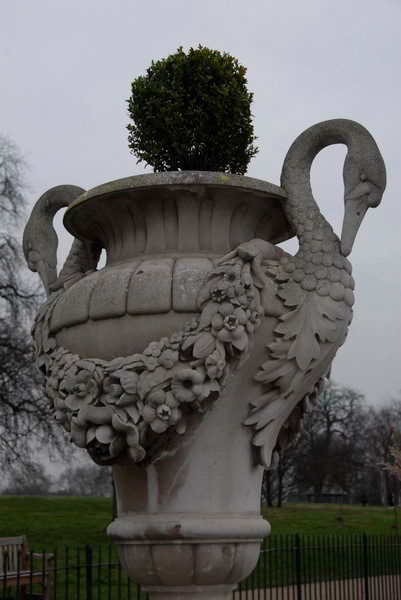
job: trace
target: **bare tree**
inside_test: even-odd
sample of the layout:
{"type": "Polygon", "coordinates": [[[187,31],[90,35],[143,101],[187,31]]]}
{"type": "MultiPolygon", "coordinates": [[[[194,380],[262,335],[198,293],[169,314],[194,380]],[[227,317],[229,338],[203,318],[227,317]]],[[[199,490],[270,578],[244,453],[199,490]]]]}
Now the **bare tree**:
{"type": "Polygon", "coordinates": [[[395,398],[390,400],[384,405],[375,408],[371,408],[369,412],[369,427],[367,438],[369,442],[366,449],[367,461],[367,466],[374,475],[374,484],[377,492],[380,493],[382,504],[392,504],[399,501],[400,491],[400,481],[396,478],[396,473],[392,470],[382,469],[384,463],[392,464],[395,458],[393,454],[394,442],[396,437],[401,434],[401,402],[395,398]]]}
{"type": "Polygon", "coordinates": [[[35,465],[28,472],[24,471],[14,473],[9,483],[6,488],[2,490],[2,493],[8,495],[20,495],[43,496],[50,494],[53,482],[50,476],[46,474],[43,465],[35,465]]]}
{"type": "Polygon", "coordinates": [[[25,165],[15,145],[5,137],[0,136],[0,464],[3,474],[10,471],[33,468],[32,452],[34,448],[46,446],[50,440],[58,449],[62,447],[61,439],[54,426],[52,416],[48,402],[40,392],[39,377],[34,364],[34,353],[29,331],[33,316],[41,299],[39,293],[33,286],[24,267],[22,253],[17,237],[25,208],[24,191],[25,187],[24,178],[25,165]]]}
{"type": "Polygon", "coordinates": [[[63,495],[80,496],[111,497],[113,492],[111,467],[100,466],[93,464],[83,466],[69,467],[63,471],[55,484],[55,488],[56,492],[63,495]]]}
{"type": "Polygon", "coordinates": [[[364,439],[361,434],[366,418],[366,412],[363,406],[363,396],[352,389],[330,382],[320,396],[317,406],[307,420],[304,431],[294,450],[294,470],[296,482],[300,491],[305,491],[312,488],[315,498],[319,498],[325,486],[340,489],[345,492],[349,492],[356,486],[364,464],[364,439]]]}
{"type": "Polygon", "coordinates": [[[401,481],[401,436],[398,432],[394,432],[394,437],[393,444],[390,448],[390,453],[394,462],[388,463],[384,463],[383,465],[385,469],[394,475],[401,481]]]}
{"type": "Polygon", "coordinates": [[[266,502],[269,507],[281,507],[283,503],[287,498],[290,492],[294,490],[295,484],[294,461],[294,454],[295,450],[294,445],[291,445],[284,450],[280,451],[280,457],[276,466],[272,469],[266,470],[264,474],[262,486],[262,502],[266,502]]]}

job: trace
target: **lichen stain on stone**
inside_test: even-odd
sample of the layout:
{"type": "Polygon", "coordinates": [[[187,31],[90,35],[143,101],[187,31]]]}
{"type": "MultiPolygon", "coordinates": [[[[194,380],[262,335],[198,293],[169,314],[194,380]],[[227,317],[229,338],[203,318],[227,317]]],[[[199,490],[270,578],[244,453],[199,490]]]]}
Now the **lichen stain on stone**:
{"type": "Polygon", "coordinates": [[[219,178],[222,182],[227,183],[230,181],[230,177],[228,175],[224,174],[220,174],[219,177],[219,178]]]}

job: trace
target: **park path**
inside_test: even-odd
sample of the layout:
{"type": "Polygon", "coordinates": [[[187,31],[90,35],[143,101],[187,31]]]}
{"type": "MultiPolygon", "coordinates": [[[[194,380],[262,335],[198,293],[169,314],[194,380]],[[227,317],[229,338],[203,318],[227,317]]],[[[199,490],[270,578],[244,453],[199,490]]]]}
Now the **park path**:
{"type": "Polygon", "coordinates": [[[367,596],[365,593],[365,583],[364,579],[356,579],[320,582],[301,585],[300,595],[297,595],[297,588],[291,587],[244,590],[234,592],[233,596],[234,600],[401,600],[401,575],[387,575],[389,576],[369,577],[369,591],[367,596]]]}

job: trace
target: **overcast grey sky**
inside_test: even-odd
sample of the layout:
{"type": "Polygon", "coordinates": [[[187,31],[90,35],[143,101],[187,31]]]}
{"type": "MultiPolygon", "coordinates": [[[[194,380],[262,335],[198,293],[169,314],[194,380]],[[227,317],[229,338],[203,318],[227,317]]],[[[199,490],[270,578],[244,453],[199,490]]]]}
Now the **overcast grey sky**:
{"type": "MultiPolygon", "coordinates": [[[[69,183],[89,188],[106,181],[144,172],[144,167],[128,151],[125,126],[127,122],[126,105],[132,79],[145,72],[152,59],[165,57],[181,45],[186,49],[201,44],[235,55],[248,69],[249,89],[254,92],[254,123],[260,151],[251,163],[247,175],[279,184],[282,161],[289,146],[299,133],[317,121],[338,117],[354,119],[370,129],[382,152],[388,169],[388,187],[380,208],[369,211],[358,235],[351,258],[357,285],[355,314],[346,345],[338,353],[331,376],[339,383],[349,385],[364,393],[370,402],[377,403],[401,390],[400,329],[401,280],[400,276],[401,174],[401,82],[401,0],[147,0],[0,0],[0,65],[1,69],[0,130],[19,146],[30,168],[27,178],[30,185],[29,199],[32,204],[46,189],[58,184],[69,183]]],[[[338,146],[323,150],[314,163],[312,179],[316,200],[335,229],[340,233],[343,211],[342,165],[346,149],[338,146]]],[[[63,235],[60,255],[65,256],[70,241],[63,235]]]]}

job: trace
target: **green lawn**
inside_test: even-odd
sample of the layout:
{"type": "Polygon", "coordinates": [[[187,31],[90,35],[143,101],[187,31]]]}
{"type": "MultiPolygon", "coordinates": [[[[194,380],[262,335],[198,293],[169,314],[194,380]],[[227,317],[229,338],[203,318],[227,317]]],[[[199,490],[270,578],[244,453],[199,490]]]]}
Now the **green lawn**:
{"type": "MultiPolygon", "coordinates": [[[[111,519],[112,504],[110,499],[96,498],[0,496],[0,537],[26,534],[31,547],[36,551],[44,547],[49,549],[66,545],[105,544],[110,543],[105,530],[111,519]]],[[[271,524],[273,534],[299,533],[312,535],[327,534],[392,534],[394,521],[394,510],[384,507],[363,507],[356,505],[345,505],[343,510],[344,520],[343,526],[337,521],[341,511],[337,505],[319,504],[286,504],[281,508],[263,509],[264,515],[271,524]]],[[[399,532],[401,533],[401,510],[399,532]]]]}
{"type": "MultiPolygon", "coordinates": [[[[340,506],[334,504],[293,503],[284,505],[281,509],[263,507],[264,516],[272,526],[272,534],[292,534],[296,533],[312,535],[325,534],[335,535],[358,534],[382,534],[387,535],[395,533],[394,525],[395,521],[394,509],[378,506],[344,505],[342,513],[343,517],[343,523],[338,519],[341,515],[340,506]]],[[[398,533],[401,534],[401,508],[397,510],[398,523],[398,533]]]]}
{"type": "Polygon", "coordinates": [[[112,499],[88,497],[66,497],[0,496],[0,537],[4,537],[23,534],[27,535],[30,549],[39,550],[43,548],[49,549],[65,545],[106,544],[111,543],[106,534],[106,529],[111,520],[112,508],[112,499]]]}

